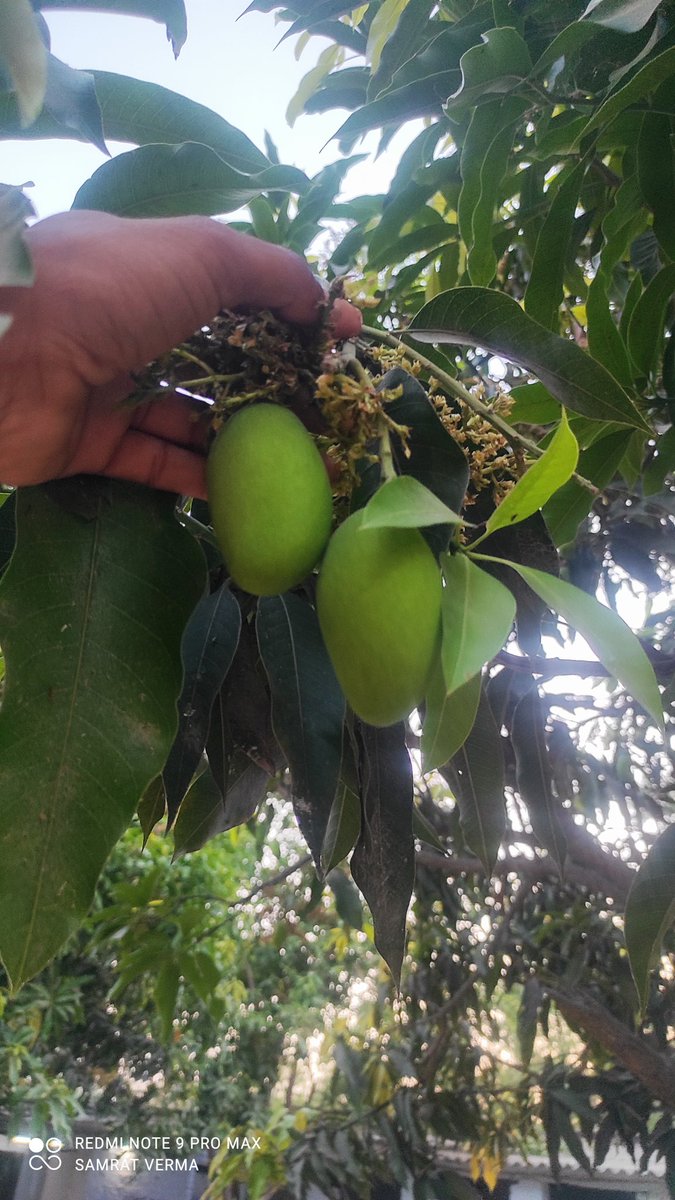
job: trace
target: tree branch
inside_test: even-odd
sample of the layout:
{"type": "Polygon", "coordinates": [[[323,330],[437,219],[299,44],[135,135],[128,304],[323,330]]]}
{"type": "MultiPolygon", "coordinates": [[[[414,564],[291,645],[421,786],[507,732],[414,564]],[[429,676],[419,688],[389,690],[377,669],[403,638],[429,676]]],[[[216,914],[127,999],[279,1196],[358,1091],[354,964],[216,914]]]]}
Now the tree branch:
{"type": "Polygon", "coordinates": [[[586,1035],[596,1042],[631,1073],[649,1092],[671,1110],[675,1110],[675,1058],[672,1053],[656,1050],[645,1036],[631,1031],[591,995],[581,989],[572,990],[557,982],[553,985],[542,981],[542,986],[555,1001],[563,1016],[572,1028],[580,1027],[586,1035]]]}

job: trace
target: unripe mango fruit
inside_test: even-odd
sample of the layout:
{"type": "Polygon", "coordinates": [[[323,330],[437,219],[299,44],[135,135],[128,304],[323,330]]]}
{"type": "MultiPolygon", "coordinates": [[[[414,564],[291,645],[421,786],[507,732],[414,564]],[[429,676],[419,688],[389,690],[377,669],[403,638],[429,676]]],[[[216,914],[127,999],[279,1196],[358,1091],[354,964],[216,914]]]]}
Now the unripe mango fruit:
{"type": "Polygon", "coordinates": [[[440,644],[441,580],[439,569],[421,534],[416,529],[390,528],[362,528],[363,510],[351,515],[331,538],[320,570],[317,591],[317,611],[324,640],[342,689],[354,712],[369,725],[385,726],[405,718],[421,700],[440,644]]]}
{"type": "Polygon", "coordinates": [[[243,589],[255,595],[275,595],[297,585],[314,567],[330,535],[332,512],[331,488],[321,456],[301,421],[289,410],[278,405],[261,403],[241,410],[224,425],[211,448],[207,466],[208,497],[214,531],[232,579],[243,589]]]}

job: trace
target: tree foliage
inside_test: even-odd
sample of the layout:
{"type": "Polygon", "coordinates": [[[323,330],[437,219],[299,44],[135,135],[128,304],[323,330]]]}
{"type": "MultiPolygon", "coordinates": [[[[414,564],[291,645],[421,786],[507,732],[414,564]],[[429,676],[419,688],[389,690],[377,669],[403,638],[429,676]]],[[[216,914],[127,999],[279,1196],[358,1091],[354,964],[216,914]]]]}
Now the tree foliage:
{"type": "MultiPolygon", "coordinates": [[[[375,943],[400,982],[404,1010],[383,1004],[372,1023],[376,1035],[335,1037],[335,1064],[316,1115],[299,1117],[291,1091],[282,1115],[269,1106],[266,1152],[254,1161],[216,1161],[213,1194],[245,1178],[254,1197],[287,1179],[299,1196],[312,1181],[331,1195],[367,1185],[374,1144],[387,1143],[392,1177],[416,1179],[416,1197],[457,1194],[458,1180],[439,1174],[435,1140],[449,1137],[473,1149],[476,1172],[491,1183],[508,1148],[546,1144],[554,1172],[564,1148],[584,1167],[602,1162],[616,1138],[646,1161],[656,1151],[675,1174],[671,1050],[673,869],[671,731],[675,648],[668,592],[672,556],[675,382],[673,100],[675,17],[672,0],[564,0],[553,9],[541,0],[374,0],[361,6],[254,0],[248,9],[277,14],[289,35],[325,43],[290,105],[290,116],[346,109],[335,134],[342,156],[312,179],[264,154],[223,117],[155,85],[106,73],[75,73],[49,55],[42,111],[33,60],[3,51],[7,89],[0,97],[2,136],[115,138],[136,146],[104,163],[78,191],[74,205],[136,216],[249,211],[236,227],[315,257],[318,235],[334,296],[342,289],[364,305],[365,331],[354,352],[294,339],[267,315],[222,316],[139,378],[139,396],[170,383],[213,398],[219,415],[233,402],[230,374],[252,395],[290,402],[343,468],[336,494],[336,518],[360,508],[370,526],[421,528],[444,576],[442,638],[423,704],[407,723],[376,731],[346,712],[316,622],[314,576],[286,596],[256,600],[228,584],[204,507],[183,497],[177,507],[135,489],[85,480],[26,490],[0,508],[0,635],[8,667],[0,722],[1,854],[0,948],[13,990],[38,973],[88,911],[98,871],[137,805],[146,839],[167,812],[178,857],[249,821],[267,794],[286,787],[314,862],[334,883],[337,912],[357,926],[356,883],[370,906],[375,943]],[[105,624],[120,664],[99,729],[84,743],[41,715],[54,687],[89,722],[88,694],[55,615],[25,630],[44,523],[54,530],[50,575],[95,678],[110,658],[96,631],[105,624]],[[360,137],[379,129],[382,150],[407,122],[415,122],[388,193],[342,200],[341,191],[360,137]],[[112,732],[126,755],[103,822],[86,821],[97,790],[112,779],[98,739],[112,732]],[[162,703],[152,715],[134,711],[123,684],[131,665],[162,703]],[[139,635],[157,587],[166,592],[160,654],[139,635]],[[94,534],[100,559],[92,605],[76,566],[94,534]],[[121,531],[134,522],[135,572],[117,572],[121,531]],[[504,1016],[516,1002],[519,1053],[500,1054],[504,1016]],[[37,635],[44,650],[42,674],[34,674],[29,647],[37,635]],[[49,771],[57,750],[68,764],[67,787],[49,771]],[[74,826],[89,850],[65,861],[74,826]],[[414,919],[406,952],[404,918],[412,894],[414,919]],[[23,772],[30,731],[30,807],[23,772]],[[113,626],[112,611],[138,617],[113,626]]],[[[162,922],[135,931],[129,979],[156,970],[155,1005],[167,1033],[181,986],[191,987],[218,1023],[217,958],[181,957],[162,922]]],[[[30,282],[20,235],[26,203],[10,188],[2,199],[1,282],[30,282]]],[[[177,51],[184,36],[182,5],[137,5],[165,22],[177,51]]],[[[17,1],[15,36],[27,18],[17,1]]]]}

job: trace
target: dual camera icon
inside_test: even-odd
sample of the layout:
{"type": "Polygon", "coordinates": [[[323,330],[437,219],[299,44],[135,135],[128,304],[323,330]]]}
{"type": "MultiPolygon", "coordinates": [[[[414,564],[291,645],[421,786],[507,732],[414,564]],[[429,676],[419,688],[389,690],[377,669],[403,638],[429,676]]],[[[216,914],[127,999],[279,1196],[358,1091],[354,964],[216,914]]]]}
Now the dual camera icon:
{"type": "Polygon", "coordinates": [[[64,1143],[58,1138],[54,1137],[47,1138],[45,1142],[40,1138],[35,1137],[30,1139],[28,1146],[30,1152],[29,1167],[33,1170],[39,1170],[46,1169],[52,1171],[60,1169],[62,1162],[60,1155],[64,1143]]]}

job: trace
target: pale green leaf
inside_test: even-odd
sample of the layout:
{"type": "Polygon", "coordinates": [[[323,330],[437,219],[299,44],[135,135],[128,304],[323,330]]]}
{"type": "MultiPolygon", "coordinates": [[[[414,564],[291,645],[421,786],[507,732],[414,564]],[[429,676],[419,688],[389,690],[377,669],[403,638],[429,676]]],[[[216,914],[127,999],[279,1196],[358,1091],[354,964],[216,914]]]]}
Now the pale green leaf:
{"type": "Polygon", "coordinates": [[[477,544],[500,528],[509,527],[524,520],[542,507],[571,477],[576,469],[579,453],[578,443],[569,426],[566,414],[563,410],[558,429],[543,455],[535,461],[498,506],[488,520],[484,534],[478,539],[477,544]]]}
{"type": "Polygon", "coordinates": [[[442,641],[441,658],[446,689],[449,693],[471,680],[502,647],[512,628],[516,610],[515,600],[509,589],[470,560],[466,554],[444,555],[442,561],[445,584],[442,595],[442,641]]]}
{"type": "Polygon", "coordinates": [[[443,675],[442,666],[438,661],[431,678],[425,700],[426,709],[421,742],[424,772],[430,771],[441,766],[457,753],[468,737],[474,722],[480,696],[481,684],[480,673],[463,685],[448,693],[443,675]]]}
{"type": "Polygon", "coordinates": [[[653,668],[637,637],[618,614],[576,587],[550,574],[506,560],[477,555],[477,559],[484,558],[511,566],[551,609],[558,612],[568,623],[582,635],[598,659],[654,719],[660,728],[663,724],[663,714],[660,694],[653,668]]]}
{"type": "Polygon", "coordinates": [[[399,476],[387,481],[374,495],[365,508],[362,523],[363,528],[395,527],[400,528],[419,528],[440,524],[463,524],[462,518],[440,500],[427,488],[412,476],[399,476]]]}

